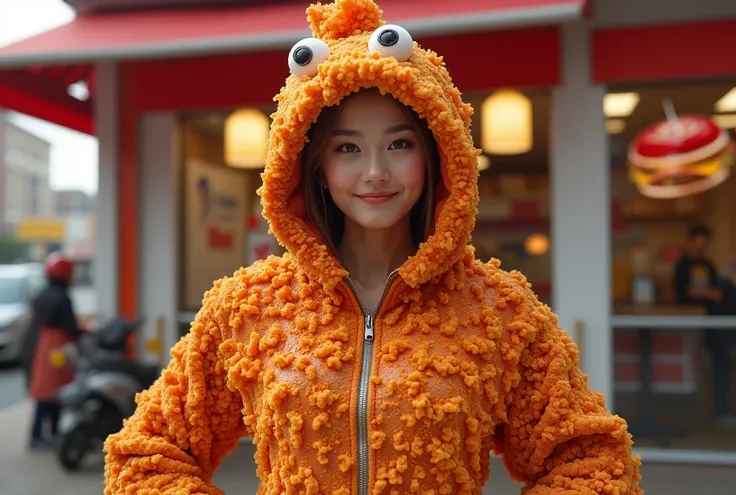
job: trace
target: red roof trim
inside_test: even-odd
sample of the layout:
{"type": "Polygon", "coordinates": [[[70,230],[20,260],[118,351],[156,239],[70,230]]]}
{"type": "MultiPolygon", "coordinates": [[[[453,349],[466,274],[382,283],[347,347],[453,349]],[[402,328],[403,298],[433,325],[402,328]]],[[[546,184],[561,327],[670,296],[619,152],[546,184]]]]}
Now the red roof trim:
{"type": "MultiPolygon", "coordinates": [[[[124,64],[131,72],[130,84],[135,86],[136,105],[143,111],[169,111],[232,108],[249,105],[273,106],[273,98],[288,75],[287,50],[191,59],[131,62],[124,64]],[[258,68],[259,76],[256,81],[252,78],[254,68],[258,68]],[[218,77],[206,77],[213,73],[218,77]]],[[[422,40],[422,45],[441,54],[458,88],[464,92],[479,92],[501,87],[550,87],[560,84],[560,45],[559,28],[552,27],[430,38],[422,40]],[[512,50],[494,48],[514,46],[512,50]],[[482,55],[483,63],[477,64],[482,55]]]]}
{"type": "Polygon", "coordinates": [[[593,32],[592,43],[593,80],[598,83],[625,83],[651,81],[664,81],[736,76],[736,19],[722,20],[671,25],[623,28],[599,29],[593,32]]]}
{"type": "MultiPolygon", "coordinates": [[[[170,58],[174,56],[190,56],[230,52],[259,51],[289,46],[302,37],[310,35],[306,22],[305,5],[300,2],[261,5],[194,9],[156,10],[110,13],[79,17],[70,23],[7,47],[0,49],[0,67],[34,64],[52,64],[112,59],[170,58]]],[[[440,35],[484,31],[494,28],[526,27],[536,25],[551,25],[580,18],[588,0],[422,0],[420,8],[416,0],[392,0],[382,3],[385,19],[402,24],[414,35],[440,35]]]]}
{"type": "Polygon", "coordinates": [[[69,96],[66,91],[67,85],[57,80],[50,79],[45,73],[18,70],[2,72],[0,79],[0,105],[15,111],[23,113],[88,134],[94,134],[94,128],[92,107],[90,101],[81,101],[69,96]]]}

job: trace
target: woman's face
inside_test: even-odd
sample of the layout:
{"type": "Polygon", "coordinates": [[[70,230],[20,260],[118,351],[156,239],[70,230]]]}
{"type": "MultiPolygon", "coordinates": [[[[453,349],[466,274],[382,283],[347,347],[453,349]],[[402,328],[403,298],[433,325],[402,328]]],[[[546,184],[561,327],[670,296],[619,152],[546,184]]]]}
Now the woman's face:
{"type": "Polygon", "coordinates": [[[392,97],[374,92],[357,93],[343,103],[338,123],[332,135],[328,137],[328,144],[322,162],[327,187],[337,207],[346,215],[346,219],[366,229],[384,229],[392,227],[407,219],[410,212],[421,196],[425,182],[426,160],[410,118],[392,97]]]}

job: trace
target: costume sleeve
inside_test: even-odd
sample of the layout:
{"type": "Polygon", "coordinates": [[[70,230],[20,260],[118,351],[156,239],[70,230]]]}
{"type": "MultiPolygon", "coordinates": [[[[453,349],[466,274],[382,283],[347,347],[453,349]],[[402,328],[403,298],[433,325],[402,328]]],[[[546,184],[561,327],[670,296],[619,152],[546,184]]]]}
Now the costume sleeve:
{"type": "Polygon", "coordinates": [[[504,349],[507,363],[506,381],[509,391],[507,421],[496,433],[508,472],[516,479],[526,483],[525,495],[585,495],[600,494],[639,495],[643,492],[638,488],[640,459],[632,455],[632,441],[625,421],[606,410],[603,396],[589,388],[586,377],[580,370],[578,348],[559,326],[555,315],[545,306],[538,302],[531,290],[524,289],[517,292],[519,300],[507,306],[513,314],[509,319],[504,349]]]}
{"type": "Polygon", "coordinates": [[[213,475],[226,455],[236,447],[240,439],[248,433],[243,420],[243,396],[227,387],[227,374],[222,344],[231,331],[230,310],[232,299],[219,281],[205,296],[203,307],[197,315],[189,334],[179,341],[172,350],[172,360],[155,384],[137,397],[137,409],[132,417],[126,421],[121,431],[109,437],[106,442],[105,495],[120,495],[132,493],[139,495],[168,494],[186,495],[219,494],[223,493],[210,482],[213,475]]]}

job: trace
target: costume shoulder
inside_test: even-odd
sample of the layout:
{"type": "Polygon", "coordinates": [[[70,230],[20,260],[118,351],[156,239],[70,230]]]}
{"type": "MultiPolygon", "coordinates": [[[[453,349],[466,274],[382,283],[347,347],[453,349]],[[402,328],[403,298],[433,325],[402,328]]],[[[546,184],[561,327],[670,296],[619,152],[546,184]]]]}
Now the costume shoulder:
{"type": "Polygon", "coordinates": [[[492,258],[486,262],[473,257],[470,262],[466,261],[466,265],[470,264],[475,274],[482,277],[488,290],[493,291],[497,302],[504,307],[512,302],[514,306],[521,304],[529,309],[535,308],[549,313],[550,308],[539,301],[538,297],[535,293],[532,285],[522,273],[516,270],[508,271],[502,268],[500,259],[492,258]]]}
{"type": "Polygon", "coordinates": [[[526,346],[536,338],[539,330],[549,324],[557,325],[557,318],[549,306],[541,302],[533,290],[532,285],[521,272],[514,270],[509,271],[502,269],[500,260],[493,258],[486,263],[473,258],[471,265],[475,275],[483,278],[486,293],[484,298],[489,301],[505,325],[505,338],[509,344],[506,348],[509,354],[503,357],[514,364],[518,362],[519,355],[526,346]]]}
{"type": "Polygon", "coordinates": [[[248,266],[240,268],[230,276],[223,277],[215,281],[212,288],[206,292],[202,302],[203,306],[210,305],[223,298],[240,296],[243,291],[250,292],[257,287],[262,289],[274,284],[284,285],[278,282],[286,278],[292,279],[298,269],[294,259],[288,254],[283,256],[270,256],[264,260],[259,260],[248,266]]]}
{"type": "Polygon", "coordinates": [[[220,320],[227,314],[230,321],[230,327],[235,328],[242,326],[243,320],[249,317],[260,316],[268,312],[270,308],[281,308],[283,303],[295,300],[291,288],[295,281],[304,282],[305,275],[299,268],[294,258],[288,254],[281,256],[270,256],[264,260],[260,260],[247,267],[240,268],[232,275],[215,281],[212,288],[206,292],[202,301],[202,311],[220,320]]]}

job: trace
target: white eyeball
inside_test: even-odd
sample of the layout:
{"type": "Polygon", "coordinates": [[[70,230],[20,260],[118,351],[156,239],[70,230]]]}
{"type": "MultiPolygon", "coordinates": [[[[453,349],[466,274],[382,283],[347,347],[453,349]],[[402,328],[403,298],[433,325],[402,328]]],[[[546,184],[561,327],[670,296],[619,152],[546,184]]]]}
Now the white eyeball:
{"type": "Polygon", "coordinates": [[[387,24],[375,30],[371,36],[368,43],[368,47],[371,52],[376,51],[385,57],[392,57],[401,62],[407,61],[413,53],[413,39],[407,30],[400,26],[396,25],[387,24]]]}
{"type": "Polygon", "coordinates": [[[290,51],[288,62],[291,73],[299,77],[312,77],[316,75],[318,70],[318,66],[328,58],[330,54],[330,47],[323,41],[316,38],[305,38],[295,44],[290,51]]]}

